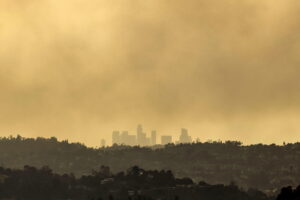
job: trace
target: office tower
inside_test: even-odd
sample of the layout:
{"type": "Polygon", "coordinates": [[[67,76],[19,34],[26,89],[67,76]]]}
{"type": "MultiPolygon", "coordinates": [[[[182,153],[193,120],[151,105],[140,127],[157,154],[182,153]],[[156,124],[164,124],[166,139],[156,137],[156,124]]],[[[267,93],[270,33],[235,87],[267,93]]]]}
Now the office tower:
{"type": "Polygon", "coordinates": [[[147,146],[147,138],[145,133],[140,133],[138,136],[138,145],[143,146],[147,146]]]}
{"type": "Polygon", "coordinates": [[[140,123],[137,127],[137,135],[139,133],[143,133],[143,129],[141,124],[140,123]]]}
{"type": "Polygon", "coordinates": [[[106,141],[103,139],[101,139],[101,147],[105,147],[106,145],[106,141]]]}
{"type": "Polygon", "coordinates": [[[188,130],[183,128],[181,130],[181,134],[179,139],[179,143],[191,143],[192,141],[191,135],[190,137],[188,134],[188,130]]]}
{"type": "Polygon", "coordinates": [[[157,133],[154,129],[151,133],[151,145],[156,145],[156,141],[157,133]]]}
{"type": "Polygon", "coordinates": [[[134,135],[128,135],[128,144],[129,146],[133,146],[137,145],[136,136],[134,135]]]}
{"type": "Polygon", "coordinates": [[[142,136],[143,132],[142,125],[139,124],[137,127],[137,145],[141,145],[142,136]]]}
{"type": "Polygon", "coordinates": [[[171,143],[172,143],[172,136],[161,136],[161,144],[164,145],[171,143]]]}
{"type": "Polygon", "coordinates": [[[151,138],[149,137],[145,137],[144,146],[151,146],[151,138]]]}
{"type": "Polygon", "coordinates": [[[137,128],[137,145],[144,146],[146,146],[147,141],[146,136],[145,132],[144,134],[143,131],[142,125],[139,124],[137,128]]]}
{"type": "Polygon", "coordinates": [[[126,145],[128,145],[128,137],[129,135],[128,131],[122,131],[121,136],[121,138],[120,143],[126,145]]]}
{"type": "Polygon", "coordinates": [[[119,140],[121,139],[120,136],[120,132],[118,131],[113,131],[112,136],[112,145],[116,144],[120,144],[121,141],[119,140]]]}

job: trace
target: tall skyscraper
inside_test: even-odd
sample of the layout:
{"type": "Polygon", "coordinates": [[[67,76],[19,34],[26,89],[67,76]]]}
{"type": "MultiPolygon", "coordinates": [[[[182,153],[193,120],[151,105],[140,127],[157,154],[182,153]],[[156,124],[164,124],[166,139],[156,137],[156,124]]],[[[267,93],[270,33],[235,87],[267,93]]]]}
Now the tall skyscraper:
{"type": "Polygon", "coordinates": [[[161,136],[161,144],[164,145],[171,143],[172,143],[172,136],[161,136]]]}
{"type": "Polygon", "coordinates": [[[191,135],[190,137],[188,134],[188,130],[184,128],[181,129],[181,134],[179,138],[179,143],[191,143],[192,141],[191,135]]]}
{"type": "Polygon", "coordinates": [[[137,135],[139,133],[143,133],[143,128],[141,124],[138,124],[137,129],[137,135]]]}
{"type": "Polygon", "coordinates": [[[129,134],[128,131],[122,131],[121,135],[121,139],[120,143],[126,145],[128,145],[129,142],[127,141],[129,141],[128,136],[129,138],[129,134]]]}
{"type": "Polygon", "coordinates": [[[154,130],[151,132],[151,145],[156,145],[157,132],[154,130]]]}
{"type": "Polygon", "coordinates": [[[146,135],[143,131],[142,125],[139,124],[137,128],[137,145],[144,146],[148,145],[147,144],[147,140],[146,135]]]}
{"type": "Polygon", "coordinates": [[[118,131],[113,131],[112,136],[112,145],[116,144],[120,144],[121,140],[120,136],[120,132],[118,131]]]}
{"type": "Polygon", "coordinates": [[[101,139],[101,147],[105,147],[106,145],[106,141],[103,139],[101,139]]]}
{"type": "Polygon", "coordinates": [[[128,144],[126,145],[133,146],[137,145],[136,136],[134,135],[128,135],[128,144]]]}

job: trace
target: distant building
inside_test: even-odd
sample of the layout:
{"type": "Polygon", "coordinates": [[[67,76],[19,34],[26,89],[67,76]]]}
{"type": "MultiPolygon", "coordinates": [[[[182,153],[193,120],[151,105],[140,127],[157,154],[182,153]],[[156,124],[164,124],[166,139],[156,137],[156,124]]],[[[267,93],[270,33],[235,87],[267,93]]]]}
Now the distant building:
{"type": "Polygon", "coordinates": [[[121,135],[121,139],[120,143],[126,145],[128,144],[128,138],[129,134],[128,131],[122,131],[121,135]]]}
{"type": "Polygon", "coordinates": [[[181,130],[181,134],[179,138],[179,143],[191,143],[192,141],[191,135],[190,137],[188,134],[188,130],[183,128],[181,130]]]}
{"type": "Polygon", "coordinates": [[[161,136],[161,144],[164,145],[171,143],[172,143],[172,136],[161,136]]]}
{"type": "Polygon", "coordinates": [[[155,145],[156,145],[157,132],[154,130],[151,132],[151,142],[150,142],[152,146],[155,145]]]}
{"type": "Polygon", "coordinates": [[[129,132],[127,131],[123,131],[121,135],[121,144],[132,146],[135,146],[137,142],[136,141],[136,136],[134,135],[129,135],[129,132]]]}
{"type": "Polygon", "coordinates": [[[139,140],[138,141],[138,145],[143,146],[147,146],[148,141],[147,140],[146,133],[140,133],[138,136],[139,140]]]}
{"type": "Polygon", "coordinates": [[[112,136],[112,145],[116,144],[120,144],[121,143],[120,132],[118,131],[113,131],[112,136]]]}
{"type": "Polygon", "coordinates": [[[132,146],[138,145],[137,144],[136,136],[134,135],[128,135],[128,140],[126,141],[128,141],[127,145],[132,146]]]}
{"type": "MultiPolygon", "coordinates": [[[[152,130],[150,135],[148,135],[145,133],[141,124],[140,123],[137,127],[136,131],[136,135],[130,135],[128,131],[113,131],[112,136],[112,142],[113,146],[115,144],[121,145],[120,144],[131,146],[137,146],[135,145],[144,146],[153,146],[157,144],[158,142],[157,143],[158,138],[156,130],[152,130]]],[[[161,137],[161,144],[165,144],[172,143],[172,136],[171,136],[166,135],[161,137]]]]}
{"type": "Polygon", "coordinates": [[[101,147],[105,147],[106,145],[106,141],[103,139],[101,139],[101,147]]]}
{"type": "Polygon", "coordinates": [[[144,142],[144,146],[151,146],[151,138],[150,137],[146,137],[144,142]]]}
{"type": "Polygon", "coordinates": [[[146,133],[143,132],[143,130],[142,125],[139,124],[137,128],[137,145],[143,146],[147,146],[147,140],[146,133]]]}
{"type": "Polygon", "coordinates": [[[141,124],[138,124],[137,129],[137,134],[143,133],[143,129],[141,124]]]}

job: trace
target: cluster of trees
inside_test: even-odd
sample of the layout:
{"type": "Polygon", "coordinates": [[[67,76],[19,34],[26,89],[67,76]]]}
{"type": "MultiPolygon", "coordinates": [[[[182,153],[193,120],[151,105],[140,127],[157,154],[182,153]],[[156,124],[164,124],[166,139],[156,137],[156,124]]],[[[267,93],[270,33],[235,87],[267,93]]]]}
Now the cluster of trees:
{"type": "Polygon", "coordinates": [[[282,188],[282,189],[279,195],[278,195],[276,200],[300,200],[300,185],[295,189],[294,189],[290,186],[282,188]]]}
{"type": "Polygon", "coordinates": [[[289,185],[295,186],[299,184],[300,176],[300,143],[281,145],[264,145],[260,144],[247,146],[243,146],[240,142],[210,142],[173,145],[174,144],[167,145],[162,148],[148,147],[143,147],[115,146],[103,148],[89,148],[79,143],[70,143],[67,141],[58,142],[56,138],[45,139],[40,137],[36,139],[17,137],[0,138],[0,165],[10,168],[21,168],[25,165],[38,166],[36,167],[49,166],[56,174],[73,173],[77,176],[88,175],[90,171],[100,165],[105,165],[111,167],[112,172],[124,171],[131,166],[137,165],[147,170],[156,169],[160,170],[164,169],[168,169],[172,170],[176,177],[191,177],[195,182],[203,180],[211,184],[228,184],[231,180],[244,188],[257,188],[266,192],[272,193],[277,189],[289,185]]]}
{"type": "Polygon", "coordinates": [[[169,200],[193,200],[197,199],[232,200],[273,200],[274,198],[268,197],[263,193],[257,190],[253,190],[243,191],[233,184],[227,185],[210,185],[204,182],[194,183],[190,178],[175,178],[171,171],[162,171],[152,170],[148,171],[136,166],[130,168],[126,171],[112,174],[109,167],[103,166],[99,169],[95,171],[90,175],[82,176],[77,178],[71,174],[60,175],[52,172],[51,168],[45,167],[38,169],[34,167],[26,166],[22,169],[8,169],[0,167],[0,199],[23,200],[65,200],[69,199],[76,200],[121,200],[125,199],[138,200],[150,200],[154,199],[169,200]]]}

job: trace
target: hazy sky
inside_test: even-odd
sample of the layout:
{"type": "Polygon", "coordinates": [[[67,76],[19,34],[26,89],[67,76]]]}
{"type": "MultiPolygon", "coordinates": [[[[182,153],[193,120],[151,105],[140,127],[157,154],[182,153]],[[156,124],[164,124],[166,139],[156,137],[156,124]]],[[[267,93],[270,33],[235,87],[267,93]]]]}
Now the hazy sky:
{"type": "Polygon", "coordinates": [[[54,0],[0,0],[0,136],[20,134],[27,137],[44,136],[83,142],[91,146],[99,145],[101,137],[107,139],[109,144],[112,130],[116,129],[135,131],[136,124],[143,123],[146,130],[157,129],[159,134],[173,134],[177,139],[181,127],[188,128],[193,137],[198,137],[203,141],[209,139],[240,140],[247,144],[252,143],[292,142],[299,141],[300,131],[300,0],[54,0]]]}

